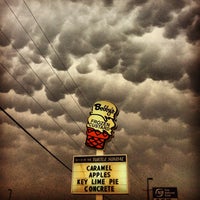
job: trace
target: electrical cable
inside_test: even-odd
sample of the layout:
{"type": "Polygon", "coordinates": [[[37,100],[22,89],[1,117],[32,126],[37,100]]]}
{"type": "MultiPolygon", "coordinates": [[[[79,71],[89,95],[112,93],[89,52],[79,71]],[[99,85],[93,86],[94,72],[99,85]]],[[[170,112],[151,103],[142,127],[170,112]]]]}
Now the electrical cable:
{"type": "Polygon", "coordinates": [[[23,2],[29,12],[38,26],[41,31],[49,44],[54,52],[56,56],[60,62],[67,71],[66,71],[71,79],[76,88],[77,88],[84,99],[87,106],[90,107],[89,104],[89,103],[87,99],[80,89],[78,85],[74,79],[73,78],[69,71],[67,69],[63,61],[56,50],[47,36],[45,32],[34,15],[30,8],[24,0],[23,1],[23,2]]]}
{"type": "MultiPolygon", "coordinates": [[[[0,106],[0,108],[4,113],[5,114],[13,121],[14,121],[16,125],[20,128],[29,136],[38,144],[51,156],[57,161],[61,164],[71,172],[72,172],[72,169],[70,168],[62,161],[55,155],[49,150],[41,143],[30,133],[18,122],[7,112],[0,106]]],[[[106,196],[104,197],[109,200],[110,200],[110,198],[106,196]]],[[[136,200],[138,199],[134,197],[136,200]]]]}
{"type": "MultiPolygon", "coordinates": [[[[31,70],[40,81],[45,87],[46,89],[53,98],[55,98],[55,96],[52,92],[44,82],[35,71],[30,65],[24,57],[20,52],[14,45],[13,47],[23,60],[26,64],[31,70]]],[[[80,131],[84,132],[80,126],[78,124],[72,117],[69,113],[63,106],[60,102],[56,102],[61,108],[63,111],[67,113],[67,114],[74,123],[76,124],[80,131]]],[[[1,34],[6,38],[9,43],[10,41],[9,39],[4,32],[0,29],[1,34]]]]}
{"type": "MultiPolygon", "coordinates": [[[[32,38],[23,25],[15,13],[6,0],[4,0],[4,1],[16,19],[17,21],[20,25],[24,31],[29,37],[38,50],[41,54],[41,55],[45,60],[50,67],[53,72],[57,77],[60,82],[61,82],[63,81],[59,78],[58,77],[53,69],[53,68],[47,60],[42,54],[41,51],[32,38]]],[[[25,62],[33,72],[43,84],[48,91],[50,95],[54,98],[56,97],[54,95],[44,82],[35,71],[28,63],[26,60],[19,51],[16,52],[20,53],[20,56],[24,58],[23,59],[25,62]]],[[[70,118],[77,126],[82,132],[84,132],[78,124],[69,113],[62,105],[60,102],[57,102],[60,106],[67,114],[70,118]]],[[[5,33],[1,30],[1,31],[6,39],[10,42],[8,38],[5,33]]],[[[66,88],[63,83],[63,85],[65,88],[66,90],[66,88]]],[[[13,48],[17,49],[16,47],[13,48]]],[[[83,114],[83,111],[82,112],[83,114]]]]}
{"type": "MultiPolygon", "coordinates": [[[[44,84],[49,91],[51,90],[46,86],[46,85],[41,79],[38,75],[32,68],[28,63],[21,53],[17,50],[19,49],[16,49],[13,45],[13,47],[23,59],[27,65],[31,68],[34,73],[43,84],[43,86],[44,84]]],[[[0,29],[0,31],[9,42],[11,42],[9,40],[3,31],[0,29]]],[[[120,151],[116,145],[114,145],[115,144],[111,141],[113,144],[116,149],[118,149],[118,152],[120,152],[120,151]]],[[[133,171],[133,169],[129,167],[131,170],[132,173],[133,171]]],[[[51,94],[53,95],[52,92],[51,94]]],[[[132,174],[133,176],[133,173],[132,174]]]]}
{"type": "Polygon", "coordinates": [[[19,127],[29,136],[37,143],[49,154],[56,160],[71,172],[72,172],[72,169],[70,168],[62,161],[55,155],[49,150],[41,143],[30,133],[19,123],[7,112],[0,106],[0,108],[11,120],[15,122],[15,124],[19,127]]]}
{"type": "MultiPolygon", "coordinates": [[[[46,35],[42,28],[34,16],[32,12],[28,6],[25,1],[23,1],[25,5],[29,11],[39,27],[42,32],[47,40],[51,47],[54,51],[56,55],[63,64],[64,66],[64,64],[60,58],[57,52],[46,35]]],[[[53,69],[52,68],[53,73],[55,73],[58,79],[61,81],[61,80],[58,75],[57,75],[53,69]]],[[[116,149],[119,150],[114,144],[113,144],[116,149]]],[[[74,80],[71,75],[69,76],[73,79],[71,80],[74,80]]],[[[78,85],[75,86],[79,89],[78,85]]],[[[130,168],[132,172],[133,172],[132,168],[130,168]]],[[[35,42],[31,39],[33,43],[35,42]]],[[[41,52],[41,51],[39,48],[38,50],[41,52]]],[[[37,45],[35,45],[36,47],[37,49],[37,45]]],[[[16,14],[15,16],[17,17],[16,14]]],[[[69,73],[68,70],[67,72],[69,73]]],[[[46,86],[45,83],[44,85],[46,86]]],[[[46,61],[46,58],[45,59],[46,61]]]]}
{"type": "Polygon", "coordinates": [[[14,79],[23,89],[33,100],[34,101],[38,104],[41,109],[49,116],[58,127],[59,128],[67,134],[67,135],[77,146],[78,147],[80,148],[80,145],[73,139],[71,135],[69,135],[66,131],[55,119],[51,117],[42,105],[33,97],[21,83],[12,75],[2,63],[0,63],[0,66],[14,79]]]}

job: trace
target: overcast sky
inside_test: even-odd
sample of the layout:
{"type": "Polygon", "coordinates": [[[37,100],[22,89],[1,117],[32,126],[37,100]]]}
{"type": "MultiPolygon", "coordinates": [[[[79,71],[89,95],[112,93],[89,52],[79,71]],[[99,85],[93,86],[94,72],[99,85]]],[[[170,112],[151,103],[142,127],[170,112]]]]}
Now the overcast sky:
{"type": "MultiPolygon", "coordinates": [[[[73,155],[94,155],[95,151],[85,146],[87,117],[94,102],[100,100],[107,100],[113,102],[119,108],[119,114],[117,120],[118,127],[111,142],[107,143],[105,149],[105,154],[128,154],[130,191],[129,195],[105,196],[105,199],[113,199],[142,200],[146,199],[146,177],[153,177],[149,187],[178,187],[179,200],[199,200],[199,175],[200,125],[199,121],[200,81],[200,0],[77,0],[58,0],[54,1],[46,0],[0,0],[0,105],[7,112],[38,140],[71,169],[73,155]]],[[[50,199],[95,199],[94,195],[89,196],[71,195],[71,172],[46,152],[0,110],[0,196],[4,199],[8,199],[9,188],[13,190],[12,199],[50,199]]]]}

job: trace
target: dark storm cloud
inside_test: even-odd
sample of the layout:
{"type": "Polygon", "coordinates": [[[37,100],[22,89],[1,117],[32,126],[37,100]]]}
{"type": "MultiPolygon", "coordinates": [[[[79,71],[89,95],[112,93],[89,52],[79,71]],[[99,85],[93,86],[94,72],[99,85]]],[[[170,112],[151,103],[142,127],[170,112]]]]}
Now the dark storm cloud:
{"type": "MultiPolygon", "coordinates": [[[[14,128],[14,131],[6,132],[3,131],[2,135],[6,134],[7,135],[4,139],[8,140],[4,143],[9,145],[6,149],[5,146],[1,146],[1,151],[5,157],[4,158],[3,163],[1,159],[1,174],[1,179],[4,183],[5,188],[11,184],[15,195],[16,199],[21,199],[24,194],[29,199],[35,199],[40,198],[44,199],[44,192],[40,197],[40,194],[36,192],[32,193],[27,192],[31,187],[31,190],[37,190],[38,184],[45,185],[44,191],[45,190],[52,187],[51,184],[45,183],[46,181],[49,182],[49,181],[53,183],[54,181],[58,183],[61,181],[64,181],[64,179],[58,177],[58,173],[62,176],[61,174],[66,173],[66,168],[63,172],[64,168],[60,164],[55,161],[52,157],[48,156],[48,153],[44,151],[27,136],[22,134],[21,130],[14,128]],[[13,170],[8,170],[9,179],[3,171],[12,159],[13,166],[15,166],[13,170]],[[23,165],[28,167],[29,172],[26,176],[27,170],[21,168],[23,165]],[[48,176],[48,173],[51,173],[50,179],[43,179],[43,176],[48,176]],[[24,191],[20,187],[24,184],[26,184],[26,188],[24,191]],[[16,196],[16,191],[20,191],[22,195],[16,196]],[[10,180],[13,178],[18,181],[10,183],[10,180]],[[52,175],[56,172],[57,176],[56,180],[52,175]],[[37,165],[31,164],[36,160],[37,165]],[[11,140],[13,140],[17,135],[15,142],[11,140]],[[33,178],[31,174],[35,174],[33,178]],[[18,155],[21,150],[20,156],[18,155]],[[11,146],[12,142],[14,144],[11,146]]],[[[7,198],[7,188],[4,195],[1,189],[1,197],[7,198]]],[[[69,151],[65,151],[64,154],[69,158],[70,147],[69,151]]],[[[58,155],[61,151],[54,152],[58,155]]],[[[7,130],[10,130],[9,126],[6,126],[7,130]]],[[[61,190],[57,188],[56,191],[61,190]]],[[[56,194],[52,195],[56,197],[56,194]]]]}
{"type": "Polygon", "coordinates": [[[35,75],[30,71],[28,71],[25,76],[24,76],[20,82],[23,86],[25,86],[26,91],[28,91],[28,94],[33,94],[35,90],[40,90],[42,89],[42,85],[40,81],[39,81],[37,76],[35,75]]]}
{"type": "MultiPolygon", "coordinates": [[[[106,12],[102,12],[102,18],[94,17],[92,21],[89,15],[90,6],[93,6],[99,13],[101,9],[95,6],[95,4],[90,5],[82,3],[80,5],[73,2],[71,5],[69,1],[66,5],[74,7],[74,13],[70,8],[66,7],[69,12],[64,12],[60,6],[62,4],[50,4],[44,12],[37,12],[37,17],[49,38],[51,42],[55,42],[55,47],[59,54],[59,58],[52,49],[51,51],[48,43],[38,28],[34,28],[36,41],[44,55],[50,57],[53,68],[64,71],[68,69],[72,64],[72,60],[70,55],[74,56],[83,57],[90,53],[94,54],[98,53],[96,60],[101,70],[113,73],[122,73],[124,78],[134,83],[140,83],[144,81],[148,78],[159,81],[160,80],[176,81],[182,78],[184,71],[182,65],[183,63],[176,56],[173,51],[171,54],[161,54],[161,47],[152,46],[147,48],[145,42],[138,42],[129,39],[127,35],[125,35],[123,27],[118,27],[116,22],[112,24],[110,22],[106,17],[106,12]],[[58,17],[55,13],[49,16],[53,21],[52,25],[50,22],[45,24],[45,15],[49,14],[54,8],[58,8],[59,13],[58,17]],[[81,17],[76,15],[77,11],[82,13],[81,17]],[[51,29],[54,24],[59,28],[55,28],[51,29]],[[55,22],[57,18],[59,22],[55,22]],[[62,30],[61,34],[58,32],[62,30]]],[[[169,17],[171,11],[175,11],[183,6],[182,2],[177,3],[173,1],[170,3],[162,1],[155,5],[152,1],[148,2],[142,1],[141,4],[144,4],[144,7],[139,7],[140,11],[137,18],[137,23],[142,26],[140,19],[143,18],[142,13],[146,13],[150,16],[147,20],[151,20],[151,23],[147,21],[147,27],[149,23],[154,26],[157,26],[168,21],[168,17],[165,19],[158,17],[161,10],[169,17]],[[160,23],[154,21],[156,20],[160,21],[160,23]]],[[[75,88],[68,85],[66,85],[67,89],[69,87],[69,91],[65,90],[64,86],[58,81],[56,77],[49,77],[45,89],[47,98],[55,102],[65,97],[65,94],[75,92],[75,88]]],[[[42,83],[40,83],[28,74],[22,76],[19,74],[19,80],[25,85],[27,85],[27,90],[31,93],[42,88],[41,87],[42,83]],[[34,87],[29,86],[33,83],[34,87]]],[[[38,51],[33,44],[29,44],[29,48],[32,50],[32,54],[26,56],[36,63],[41,63],[41,58],[38,51]]],[[[77,68],[78,72],[84,74],[92,71],[86,66],[84,70],[83,66],[88,64],[83,58],[77,68]]],[[[96,95],[99,95],[102,87],[98,85],[96,95]]],[[[18,48],[24,47],[20,40],[16,40],[19,44],[18,48]]],[[[34,6],[30,4],[30,8],[32,8],[35,14],[36,11],[34,6]]],[[[86,88],[88,84],[84,82],[85,86],[81,84],[81,88],[86,88]]],[[[91,97],[88,90],[90,100],[95,100],[96,98],[91,97]]],[[[143,115],[147,117],[146,111],[142,111],[143,115]]],[[[128,1],[129,5],[134,1],[128,1]]],[[[146,23],[144,18],[141,22],[146,23]]],[[[81,95],[76,91],[77,96],[81,95]]],[[[134,3],[138,5],[139,1],[134,3]]],[[[108,11],[112,14],[111,10],[106,10],[108,11]]]]}
{"type": "Polygon", "coordinates": [[[50,77],[48,81],[47,87],[45,87],[46,94],[48,99],[52,101],[56,101],[55,102],[59,100],[64,98],[65,94],[65,88],[63,86],[56,77],[50,77]],[[49,89],[50,88],[52,89],[49,89]]]}
{"type": "MultiPolygon", "coordinates": [[[[141,52],[145,52],[145,47],[142,46],[144,45],[138,44],[133,43],[135,42],[128,41],[127,42],[123,49],[121,59],[122,57],[122,63],[121,61],[122,69],[122,73],[125,79],[126,79],[133,82],[143,82],[146,78],[148,76],[146,73],[145,69],[140,68],[136,62],[137,60],[138,62],[137,55],[141,53],[141,52]]],[[[157,55],[153,55],[154,56],[148,58],[151,60],[156,58],[154,57],[157,57],[157,55]]]]}
{"type": "Polygon", "coordinates": [[[41,55],[33,54],[35,53],[28,55],[31,61],[36,64],[40,64],[42,61],[41,57],[39,56],[41,55]]]}
{"type": "Polygon", "coordinates": [[[4,7],[5,5],[3,1],[1,1],[0,4],[0,20],[1,24],[3,21],[3,17],[5,14],[5,8],[4,7]]]}
{"type": "Polygon", "coordinates": [[[184,10],[180,12],[178,16],[176,17],[170,22],[166,25],[165,34],[164,34],[165,36],[170,38],[174,38],[183,31],[185,31],[189,41],[192,42],[198,41],[200,39],[199,37],[200,33],[199,26],[200,6],[198,2],[195,3],[194,3],[189,7],[188,7],[184,10]]]}
{"type": "MultiPolygon", "coordinates": [[[[51,4],[48,4],[45,0],[44,4],[47,9],[44,10],[41,6],[37,6],[37,7],[32,6],[30,2],[26,2],[26,4],[34,15],[37,20],[38,23],[42,29],[43,30],[41,31],[38,26],[37,32],[41,34],[42,34],[42,31],[44,32],[47,37],[49,41],[47,42],[52,42],[54,41],[56,36],[59,34],[66,19],[66,14],[65,10],[62,9],[62,5],[60,1],[55,2],[51,2],[51,4]],[[48,16],[48,20],[46,20],[46,16],[48,16]],[[57,10],[57,12],[53,12],[56,10],[57,10]]],[[[67,7],[67,2],[65,2],[66,4],[67,7]]],[[[41,4],[40,0],[39,3],[41,4]]]]}
{"type": "MultiPolygon", "coordinates": [[[[181,61],[172,53],[171,55],[170,53],[166,56],[160,56],[155,62],[155,60],[152,62],[147,59],[148,60],[144,61],[144,65],[142,66],[141,64],[141,67],[145,69],[146,66],[147,70],[147,74],[154,80],[168,80],[170,81],[179,80],[182,76],[184,72],[183,67],[181,61]]],[[[152,56],[153,58],[153,55],[152,56]]]]}
{"type": "Polygon", "coordinates": [[[14,30],[13,33],[15,34],[11,37],[13,37],[13,44],[12,42],[13,47],[19,49],[25,47],[29,41],[28,35],[27,37],[24,33],[23,30],[19,31],[18,30],[14,30]]]}
{"type": "Polygon", "coordinates": [[[3,78],[1,79],[1,83],[0,90],[3,92],[7,92],[11,90],[12,89],[14,89],[16,93],[21,94],[26,94],[31,95],[37,90],[41,90],[42,86],[41,80],[40,82],[38,78],[32,71],[28,70],[26,65],[18,64],[16,62],[15,66],[10,67],[10,69],[8,69],[9,65],[6,63],[2,63],[4,64],[0,66],[3,72],[4,73],[0,75],[5,78],[3,78]]]}
{"type": "Polygon", "coordinates": [[[194,93],[199,96],[200,94],[200,77],[199,79],[200,75],[200,56],[199,52],[198,52],[195,59],[189,64],[188,65],[186,69],[188,76],[189,74],[191,88],[194,93]]]}
{"type": "MultiPolygon", "coordinates": [[[[15,110],[10,110],[10,115],[12,112],[12,117],[18,121],[25,129],[40,129],[44,131],[46,130],[47,132],[48,130],[55,131],[60,131],[62,128],[63,133],[65,132],[71,134],[75,134],[79,133],[78,130],[77,126],[73,123],[75,122],[67,123],[66,124],[66,120],[63,120],[59,121],[59,119],[55,120],[50,116],[47,115],[47,113],[42,113],[36,112],[38,113],[32,113],[32,115],[28,118],[24,116],[21,114],[15,114],[18,112],[23,112],[27,114],[28,116],[30,113],[28,109],[27,111],[27,105],[23,110],[22,103],[23,105],[23,101],[18,105],[16,106],[15,110]]],[[[1,123],[14,124],[15,127],[15,123],[8,118],[3,119],[5,120],[1,120],[1,123]]],[[[32,107],[36,108],[36,105],[30,101],[30,108],[32,107]]],[[[26,103],[29,101],[25,100],[24,99],[24,103],[26,103]]],[[[50,106],[52,110],[52,107],[57,108],[54,106],[50,106]]]]}
{"type": "Polygon", "coordinates": [[[69,24],[66,24],[65,26],[65,30],[60,34],[59,39],[59,43],[57,47],[57,50],[59,54],[59,58],[54,54],[51,55],[51,60],[52,64],[56,69],[61,70],[65,70],[69,68],[71,66],[72,62],[70,58],[69,54],[72,54],[76,56],[81,56],[91,52],[92,50],[90,45],[85,39],[83,34],[84,28],[80,26],[80,27],[73,26],[69,24]],[[64,63],[64,67],[63,65],[64,63]]]}
{"type": "Polygon", "coordinates": [[[4,47],[9,45],[10,43],[10,41],[6,40],[4,36],[3,37],[2,33],[0,33],[0,46],[4,47]]]}
{"type": "Polygon", "coordinates": [[[81,77],[78,82],[79,84],[79,90],[76,91],[76,95],[78,98],[79,102],[82,106],[89,107],[96,101],[100,99],[108,100],[115,103],[120,104],[123,102],[125,96],[128,96],[132,89],[128,82],[127,83],[121,82],[121,76],[116,74],[112,77],[110,77],[110,75],[100,72],[102,71],[97,71],[97,72],[92,74],[92,72],[87,78],[87,83],[83,80],[87,77],[81,77]],[[80,83],[85,82],[84,85],[80,83]],[[117,82],[115,81],[118,80],[117,82]]]}
{"type": "Polygon", "coordinates": [[[30,40],[26,32],[24,31],[30,31],[32,27],[31,28],[31,23],[27,23],[27,20],[24,20],[24,22],[20,22],[24,19],[27,19],[25,18],[18,18],[18,15],[15,10],[17,9],[12,7],[11,7],[9,3],[8,2],[9,8],[6,3],[6,5],[4,5],[4,7],[7,12],[5,12],[5,16],[3,18],[7,17],[5,18],[7,19],[3,21],[1,25],[1,28],[4,34],[3,34],[6,41],[8,41],[12,44],[14,48],[20,49],[26,46],[30,40]],[[6,20],[6,24],[5,22],[6,20]]]}
{"type": "Polygon", "coordinates": [[[189,88],[190,88],[190,82],[189,78],[187,74],[184,74],[182,78],[179,80],[174,82],[174,86],[179,90],[185,90],[189,88]]]}
{"type": "MultiPolygon", "coordinates": [[[[114,24],[109,26],[108,21],[103,20],[103,19],[97,22],[91,20],[88,16],[89,8],[86,4],[76,8],[76,12],[82,12],[83,16],[80,18],[70,10],[68,15],[71,14],[71,18],[67,19],[62,10],[59,4],[48,6],[47,10],[38,17],[47,35],[52,42],[58,34],[59,30],[62,28],[62,32],[59,36],[59,42],[56,47],[59,54],[59,58],[52,50],[50,55],[52,66],[59,70],[66,70],[73,64],[69,55],[70,54],[77,56],[83,56],[89,53],[94,53],[100,51],[103,46],[102,53],[99,57],[98,55],[97,61],[102,69],[106,71],[115,67],[121,61],[121,68],[118,67],[112,70],[112,72],[121,71],[126,79],[135,82],[141,82],[150,77],[156,80],[164,80],[180,78],[182,74],[179,70],[179,65],[174,58],[167,66],[161,66],[163,62],[165,63],[170,58],[164,58],[156,62],[150,58],[150,52],[143,55],[139,65],[137,67],[135,64],[136,59],[134,57],[138,54],[137,45],[133,43],[131,44],[129,40],[127,40],[125,35],[119,32],[124,30],[115,31],[114,24]],[[58,28],[57,30],[49,28],[53,25],[50,23],[44,24],[44,14],[51,11],[55,7],[62,12],[58,16],[54,14],[50,15],[50,18],[57,24],[58,28]],[[151,62],[149,66],[147,66],[147,62],[151,62]],[[86,18],[83,22],[82,18],[86,18]],[[79,24],[79,26],[75,26],[75,24],[79,24]],[[90,28],[89,24],[91,25],[92,29],[90,28]],[[125,48],[124,43],[126,43],[125,48]]],[[[142,13],[146,13],[150,12],[148,20],[156,19],[162,23],[169,20],[165,20],[157,16],[158,14],[154,16],[153,12],[160,12],[160,8],[166,8],[164,11],[176,9],[183,6],[179,1],[180,5],[175,3],[174,0],[171,4],[161,1],[155,5],[151,2],[147,3],[143,1],[145,6],[139,9],[144,10],[138,16],[138,21],[141,26],[140,20],[142,13]]],[[[36,42],[44,55],[48,54],[48,43],[38,28],[34,30],[38,35],[40,39],[36,42]]],[[[36,48],[33,55],[29,55],[33,62],[39,63],[41,61],[38,55],[39,53],[36,48]]],[[[20,37],[15,37],[19,39],[13,43],[19,48],[21,48],[26,44],[26,40],[22,41],[25,43],[20,43],[20,37]]],[[[153,23],[154,26],[158,26],[160,23],[153,23]]],[[[56,99],[57,100],[63,97],[62,95],[56,99]]],[[[130,4],[135,1],[131,1],[127,3],[130,4]]],[[[140,2],[135,2],[136,6],[140,2]]],[[[144,24],[144,19],[141,20],[144,24]]],[[[16,32],[22,35],[19,31],[16,32]]],[[[166,17],[167,15],[161,15],[166,17]]],[[[142,53],[140,48],[140,53],[142,53]]]]}
{"type": "Polygon", "coordinates": [[[56,69],[61,71],[65,71],[68,70],[72,63],[72,61],[70,57],[67,53],[60,53],[58,57],[55,53],[52,53],[50,56],[51,61],[51,65],[56,69]]]}
{"type": "Polygon", "coordinates": [[[199,29],[200,25],[200,6],[199,8],[199,15],[197,19],[195,19],[195,20],[191,27],[189,27],[189,29],[187,31],[187,35],[190,41],[192,42],[199,41],[200,39],[200,27],[199,29]]]}
{"type": "Polygon", "coordinates": [[[9,108],[13,108],[17,111],[20,112],[24,112],[30,110],[32,114],[33,113],[41,114],[43,111],[40,106],[36,104],[33,100],[34,99],[32,99],[28,97],[20,98],[18,95],[15,99],[6,97],[6,95],[1,95],[1,97],[0,102],[4,109],[9,108]],[[4,101],[4,105],[3,103],[4,101]]]}
{"type": "Polygon", "coordinates": [[[84,74],[92,72],[92,60],[87,56],[86,56],[81,60],[80,65],[79,63],[76,67],[77,71],[81,74],[84,74]]]}
{"type": "Polygon", "coordinates": [[[126,5],[127,10],[132,11],[130,10],[134,9],[135,6],[141,5],[146,3],[147,2],[149,1],[147,0],[129,0],[126,5]]]}
{"type": "Polygon", "coordinates": [[[182,8],[185,4],[182,0],[177,2],[176,0],[167,1],[161,0],[156,2],[154,1],[147,1],[149,2],[143,5],[140,9],[139,15],[138,15],[137,19],[140,25],[144,27],[153,26],[163,27],[164,26],[166,22],[170,21],[172,19],[172,15],[171,15],[173,11],[176,11],[182,8]]]}
{"type": "Polygon", "coordinates": [[[55,102],[59,100],[64,98],[66,94],[71,94],[75,93],[77,85],[75,84],[77,79],[75,76],[72,80],[72,76],[71,78],[70,73],[62,72],[60,74],[56,73],[51,76],[49,76],[45,85],[45,89],[48,99],[55,102]]]}
{"type": "Polygon", "coordinates": [[[169,120],[171,118],[180,118],[180,120],[184,121],[184,118],[182,118],[183,114],[187,113],[188,109],[184,99],[178,95],[180,93],[174,89],[170,88],[164,83],[160,85],[153,83],[150,79],[143,84],[139,85],[138,87],[133,90],[129,97],[130,101],[128,99],[124,102],[123,106],[123,110],[127,112],[132,112],[136,113],[139,112],[140,116],[145,119],[151,119],[160,118],[165,121],[169,120]]]}
{"type": "Polygon", "coordinates": [[[99,100],[100,96],[100,94],[103,88],[105,83],[102,83],[102,77],[99,75],[101,74],[97,75],[102,72],[98,72],[97,74],[89,74],[90,75],[86,77],[88,78],[80,77],[80,79],[78,81],[79,89],[76,90],[76,95],[78,98],[78,102],[79,100],[80,105],[87,107],[90,105],[92,105],[95,101],[99,100]],[[94,79],[95,77],[95,81],[94,79]]]}
{"type": "Polygon", "coordinates": [[[59,36],[59,42],[60,42],[57,48],[58,52],[69,53],[73,54],[77,56],[81,56],[86,54],[92,51],[91,46],[87,41],[87,38],[86,31],[89,27],[89,20],[90,20],[88,15],[89,11],[89,7],[82,5],[84,6],[75,8],[75,12],[72,12],[70,9],[68,15],[71,14],[70,18],[68,19],[66,15],[66,20],[64,26],[63,24],[63,29],[61,34],[59,36]],[[79,10],[82,14],[82,16],[77,16],[76,14],[79,10]],[[77,27],[76,24],[80,24],[77,27]]]}
{"type": "Polygon", "coordinates": [[[106,45],[104,49],[103,47],[102,54],[98,59],[97,57],[97,61],[99,65],[100,65],[102,69],[108,70],[114,68],[119,62],[119,58],[120,58],[118,54],[114,51],[112,51],[110,46],[107,45],[107,47],[106,45]]]}
{"type": "Polygon", "coordinates": [[[113,0],[103,0],[105,6],[107,7],[108,6],[112,6],[113,4],[113,0]]]}
{"type": "MultiPolygon", "coordinates": [[[[5,76],[5,70],[3,68],[0,68],[1,73],[0,78],[1,76],[0,81],[0,91],[4,93],[9,92],[10,89],[13,88],[14,85],[11,84],[12,82],[11,78],[9,76],[8,78],[6,74],[5,76]]],[[[0,66],[1,67],[1,64],[0,66]]]]}
{"type": "Polygon", "coordinates": [[[124,78],[130,81],[138,83],[143,81],[148,78],[152,78],[154,80],[164,80],[175,81],[180,79],[184,75],[183,61],[174,54],[173,49],[168,54],[162,53],[162,47],[157,47],[159,46],[154,45],[147,47],[143,44],[137,44],[137,42],[125,41],[120,49],[114,50],[107,46],[103,48],[102,53],[97,59],[101,69],[108,71],[113,68],[113,72],[120,72],[123,74],[124,78]],[[117,64],[121,64],[118,67],[114,68],[117,64]]]}
{"type": "MultiPolygon", "coordinates": [[[[48,42],[21,0],[18,8],[9,0],[10,4],[16,13],[34,41],[41,50],[39,52],[30,37],[25,34],[7,7],[0,16],[4,16],[1,27],[11,41],[0,40],[2,53],[0,57],[1,61],[9,71],[24,87],[27,91],[17,84],[12,77],[1,67],[0,81],[1,95],[0,104],[42,142],[60,157],[70,165],[73,153],[84,153],[80,147],[84,146],[85,134],[85,123],[92,104],[99,99],[104,99],[115,103],[120,111],[118,119],[118,130],[115,135],[114,142],[120,151],[129,154],[129,165],[142,181],[138,183],[138,191],[148,175],[155,177],[155,184],[160,183],[167,185],[176,184],[180,191],[184,191],[185,183],[189,185],[194,176],[191,171],[195,165],[196,153],[199,149],[199,120],[199,97],[199,55],[197,55],[199,17],[197,4],[192,1],[137,0],[123,1],[90,1],[84,0],[62,1],[26,1],[49,40],[48,42]],[[18,55],[16,51],[9,52],[14,45],[24,56],[26,61],[18,55]],[[80,145],[74,144],[73,140],[63,135],[64,130],[72,136],[80,145]],[[31,94],[40,104],[39,106],[27,93],[31,94]],[[53,65],[52,69],[40,53],[53,65]],[[30,69],[31,65],[36,74],[30,69]],[[76,100],[81,107],[77,107],[76,100]],[[60,77],[61,83],[56,75],[60,77]]],[[[30,142],[21,135],[20,130],[15,127],[8,118],[2,119],[1,122],[3,142],[5,143],[3,153],[10,159],[0,167],[5,171],[3,179],[7,185],[13,182],[13,187],[17,186],[16,192],[22,196],[25,187],[29,200],[34,193],[35,199],[58,198],[60,184],[64,182],[61,175],[57,176],[56,170],[51,161],[37,150],[30,142]],[[7,136],[7,131],[11,134],[17,134],[17,136],[7,136]],[[48,181],[43,177],[50,177],[48,181]]],[[[144,193],[142,190],[139,195],[132,198],[132,193],[123,198],[131,199],[135,198],[144,199],[144,193]]],[[[117,151],[113,144],[109,143],[106,153],[112,153],[117,151]]],[[[67,191],[69,199],[75,198],[67,191]]],[[[62,191],[62,195],[66,197],[66,191],[62,191]]],[[[86,151],[90,154],[94,151],[86,151]]]]}
{"type": "MultiPolygon", "coordinates": [[[[192,103],[191,108],[189,112],[188,111],[189,115],[185,115],[185,120],[190,126],[190,130],[192,141],[192,145],[193,143],[196,153],[197,156],[196,167],[197,165],[196,169],[197,175],[199,175],[199,171],[200,155],[199,156],[200,148],[200,134],[199,130],[200,126],[200,120],[199,122],[200,116],[200,111],[199,113],[200,107],[199,108],[200,102],[200,96],[199,98],[200,90],[200,78],[199,80],[200,74],[200,61],[199,48],[196,48],[194,54],[195,55],[192,61],[186,66],[186,70],[187,74],[189,77],[189,87],[193,93],[194,97],[192,98],[191,105],[192,103]]],[[[199,180],[198,181],[197,179],[196,184],[199,184],[199,180]]],[[[198,39],[197,37],[195,40],[195,42],[197,38],[198,39]]]]}
{"type": "Polygon", "coordinates": [[[121,41],[125,40],[125,36],[119,32],[116,31],[112,25],[110,25],[107,23],[105,23],[105,20],[100,20],[99,22],[94,24],[93,30],[89,33],[89,42],[96,48],[100,48],[107,44],[110,44],[110,46],[115,46],[119,45],[119,42],[123,42],[121,41]]]}

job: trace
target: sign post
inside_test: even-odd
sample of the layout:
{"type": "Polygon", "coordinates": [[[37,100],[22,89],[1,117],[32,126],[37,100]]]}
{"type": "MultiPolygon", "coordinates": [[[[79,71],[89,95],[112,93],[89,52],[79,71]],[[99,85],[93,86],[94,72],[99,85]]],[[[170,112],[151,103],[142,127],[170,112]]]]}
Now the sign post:
{"type": "Polygon", "coordinates": [[[118,114],[118,110],[116,106],[112,103],[107,101],[96,101],[93,106],[87,121],[86,139],[85,144],[88,147],[96,149],[96,155],[73,156],[72,178],[71,194],[96,194],[96,200],[103,200],[103,194],[128,194],[129,189],[128,186],[127,154],[112,154],[104,155],[104,147],[106,142],[111,140],[113,135],[113,130],[116,129],[116,118],[118,114]]]}
{"type": "MultiPolygon", "coordinates": [[[[102,150],[100,150],[96,149],[96,155],[104,155],[104,151],[102,150]]],[[[103,195],[101,194],[96,194],[96,200],[103,200],[103,195]]]]}

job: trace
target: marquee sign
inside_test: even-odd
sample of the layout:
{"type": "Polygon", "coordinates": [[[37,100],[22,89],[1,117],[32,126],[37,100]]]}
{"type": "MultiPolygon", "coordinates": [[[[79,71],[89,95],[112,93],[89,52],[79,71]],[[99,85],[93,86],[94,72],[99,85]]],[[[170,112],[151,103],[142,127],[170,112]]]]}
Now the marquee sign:
{"type": "Polygon", "coordinates": [[[105,142],[109,140],[113,134],[113,130],[116,129],[116,118],[118,114],[118,110],[116,106],[112,103],[107,101],[97,101],[93,106],[89,118],[88,116],[86,136],[87,135],[85,144],[90,147],[98,149],[104,149],[105,142]]]}
{"type": "Polygon", "coordinates": [[[72,194],[128,194],[128,184],[127,161],[127,154],[122,154],[114,155],[108,154],[110,155],[92,156],[74,156],[73,159],[72,182],[71,190],[72,194]]]}
{"type": "Polygon", "coordinates": [[[178,199],[178,195],[177,188],[175,187],[156,187],[152,188],[153,190],[153,199],[156,200],[176,200],[178,199]]]}

